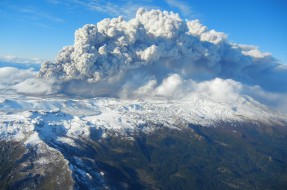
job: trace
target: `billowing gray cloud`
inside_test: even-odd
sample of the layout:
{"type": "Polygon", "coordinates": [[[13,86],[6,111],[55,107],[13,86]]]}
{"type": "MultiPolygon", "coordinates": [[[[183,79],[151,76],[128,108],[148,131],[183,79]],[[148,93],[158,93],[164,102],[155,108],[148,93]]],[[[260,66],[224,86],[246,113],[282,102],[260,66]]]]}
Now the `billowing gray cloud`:
{"type": "Polygon", "coordinates": [[[279,101],[280,97],[286,97],[287,89],[286,81],[287,67],[277,62],[270,53],[263,53],[253,46],[230,43],[226,34],[209,29],[197,20],[189,21],[182,20],[179,15],[172,12],[154,10],[148,11],[144,9],[138,9],[135,19],[125,20],[121,17],[112,19],[105,19],[96,24],[86,25],[75,32],[75,45],[64,47],[57,57],[56,62],[44,62],[37,77],[47,80],[54,79],[61,88],[59,92],[84,96],[113,96],[129,98],[156,96],[170,98],[178,98],[193,93],[202,93],[222,101],[234,101],[238,95],[249,95],[263,101],[272,96],[272,101],[268,103],[275,106],[274,102],[279,101]]]}

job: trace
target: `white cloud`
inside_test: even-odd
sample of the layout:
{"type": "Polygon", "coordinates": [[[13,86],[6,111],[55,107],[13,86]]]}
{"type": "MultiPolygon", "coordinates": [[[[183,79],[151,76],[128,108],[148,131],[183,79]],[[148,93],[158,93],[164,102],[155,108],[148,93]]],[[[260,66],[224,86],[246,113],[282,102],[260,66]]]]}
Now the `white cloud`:
{"type": "Polygon", "coordinates": [[[154,89],[154,94],[158,96],[169,97],[173,97],[177,96],[179,97],[181,96],[182,84],[183,82],[181,78],[178,74],[173,74],[164,79],[161,85],[154,89]]]}
{"type": "Polygon", "coordinates": [[[192,13],[192,8],[187,4],[180,0],[165,0],[166,4],[167,2],[169,6],[174,7],[179,9],[184,16],[190,16],[192,13]]]}
{"type": "Polygon", "coordinates": [[[8,62],[12,63],[27,64],[42,64],[40,63],[44,62],[44,60],[40,58],[33,57],[31,58],[27,58],[19,57],[12,55],[3,55],[5,56],[0,56],[0,62],[8,62]]]}
{"type": "Polygon", "coordinates": [[[194,92],[197,93],[205,95],[205,96],[214,98],[216,100],[224,102],[235,102],[239,96],[242,90],[242,84],[238,82],[228,79],[225,80],[220,78],[215,78],[215,79],[194,84],[194,92]]]}
{"type": "Polygon", "coordinates": [[[22,81],[27,79],[36,77],[37,73],[34,71],[30,69],[31,70],[20,70],[16,68],[10,67],[2,67],[4,68],[0,68],[0,79],[2,88],[2,90],[4,85],[4,89],[6,85],[7,86],[14,85],[18,83],[22,82],[22,81]]]}
{"type": "Polygon", "coordinates": [[[36,78],[37,74],[37,72],[31,69],[25,70],[23,70],[11,67],[3,67],[1,68],[0,69],[0,91],[4,92],[5,91],[15,91],[15,92],[28,94],[39,95],[55,93],[58,90],[51,80],[47,80],[39,79],[36,78]]]}
{"type": "Polygon", "coordinates": [[[39,70],[41,66],[41,63],[45,61],[39,58],[26,58],[18,57],[11,55],[3,55],[5,56],[0,56],[0,67],[15,67],[21,69],[27,69],[32,68],[35,70],[39,70]]]}
{"type": "Polygon", "coordinates": [[[47,95],[56,93],[59,90],[57,86],[54,85],[54,81],[50,80],[46,80],[34,78],[29,78],[16,84],[12,87],[16,92],[25,94],[34,95],[47,95]]]}
{"type": "Polygon", "coordinates": [[[133,91],[129,91],[133,94],[126,95],[125,97],[148,97],[146,96],[153,97],[164,97],[168,98],[179,99],[188,96],[192,94],[200,94],[200,96],[205,96],[221,102],[234,102],[240,95],[243,90],[243,85],[240,83],[229,79],[225,79],[217,78],[207,81],[197,82],[191,79],[185,80],[181,78],[178,74],[173,74],[164,79],[159,85],[155,79],[149,80],[146,84],[133,91]]]}
{"type": "Polygon", "coordinates": [[[269,56],[270,58],[271,54],[272,53],[268,53],[259,51],[258,47],[253,45],[238,44],[238,46],[242,49],[242,53],[245,55],[246,55],[257,58],[262,58],[267,57],[269,56]]]}
{"type": "Polygon", "coordinates": [[[148,9],[155,8],[157,7],[152,6],[148,3],[143,2],[145,1],[138,2],[140,1],[124,0],[125,1],[115,3],[114,1],[101,0],[97,1],[89,0],[90,1],[77,0],[73,0],[70,5],[71,6],[77,5],[88,8],[89,9],[93,11],[101,12],[107,14],[111,16],[122,16],[128,19],[133,17],[137,10],[141,7],[150,8],[148,9]]]}
{"type": "Polygon", "coordinates": [[[59,22],[60,23],[64,22],[64,20],[60,18],[54,16],[48,13],[38,9],[34,8],[30,8],[32,7],[28,8],[23,8],[19,9],[19,12],[25,15],[29,15],[30,16],[27,18],[32,18],[34,20],[41,20],[43,19],[55,22],[59,22]]]}

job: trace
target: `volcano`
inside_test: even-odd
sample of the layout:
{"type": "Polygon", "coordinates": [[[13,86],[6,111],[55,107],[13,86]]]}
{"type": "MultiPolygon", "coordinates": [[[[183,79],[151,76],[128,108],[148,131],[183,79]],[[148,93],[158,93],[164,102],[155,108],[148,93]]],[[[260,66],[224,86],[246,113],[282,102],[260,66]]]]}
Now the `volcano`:
{"type": "Polygon", "coordinates": [[[44,62],[39,71],[7,68],[0,68],[0,73],[7,73],[1,79],[0,90],[0,189],[156,189],[174,190],[201,189],[287,189],[287,118],[284,100],[287,89],[285,83],[287,72],[286,66],[279,64],[271,54],[261,52],[254,46],[235,44],[228,41],[226,34],[208,29],[197,20],[184,22],[176,13],[164,11],[139,9],[135,17],[127,21],[122,18],[106,19],[94,25],[86,25],[76,31],[74,45],[64,47],[59,53],[55,62],[44,62]]]}

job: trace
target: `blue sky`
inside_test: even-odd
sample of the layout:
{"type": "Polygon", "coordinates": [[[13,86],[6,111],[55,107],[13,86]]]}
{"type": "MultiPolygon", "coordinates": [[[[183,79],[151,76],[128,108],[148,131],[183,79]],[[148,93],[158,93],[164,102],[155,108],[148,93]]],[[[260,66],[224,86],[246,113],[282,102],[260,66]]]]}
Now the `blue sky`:
{"type": "Polygon", "coordinates": [[[186,20],[198,19],[210,29],[214,29],[228,34],[230,42],[260,46],[261,51],[271,52],[275,58],[280,59],[282,63],[287,63],[287,0],[281,0],[188,0],[144,0],[140,1],[132,0],[120,0],[116,1],[102,0],[1,0],[0,3],[0,59],[15,60],[20,60],[27,59],[26,62],[38,60],[54,60],[57,53],[63,46],[73,44],[75,30],[86,24],[96,23],[104,18],[110,18],[122,15],[127,19],[131,18],[139,7],[154,8],[178,12],[186,20]]]}

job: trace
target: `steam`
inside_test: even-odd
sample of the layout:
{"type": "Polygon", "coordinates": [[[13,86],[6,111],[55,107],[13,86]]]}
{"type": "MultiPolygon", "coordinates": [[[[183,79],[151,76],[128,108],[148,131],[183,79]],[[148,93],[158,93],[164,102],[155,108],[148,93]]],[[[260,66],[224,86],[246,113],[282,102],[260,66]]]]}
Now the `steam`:
{"type": "Polygon", "coordinates": [[[219,101],[234,101],[242,95],[249,95],[263,102],[278,108],[278,104],[282,103],[280,109],[285,111],[287,102],[282,99],[286,97],[287,87],[286,83],[287,73],[287,66],[279,64],[275,58],[269,53],[260,52],[257,47],[253,46],[230,43],[226,34],[209,29],[197,20],[190,21],[181,19],[177,13],[155,10],[148,11],[142,8],[137,11],[135,18],[127,21],[121,17],[110,19],[105,19],[96,24],[86,25],[75,32],[75,40],[74,45],[64,47],[59,53],[55,62],[44,62],[38,74],[38,79],[52,81],[58,81],[51,83],[52,89],[60,93],[91,97],[100,96],[108,96],[124,98],[144,98],[149,97],[182,98],[191,94],[200,94],[211,97],[219,101]]]}

